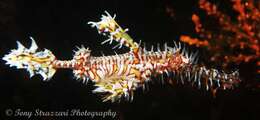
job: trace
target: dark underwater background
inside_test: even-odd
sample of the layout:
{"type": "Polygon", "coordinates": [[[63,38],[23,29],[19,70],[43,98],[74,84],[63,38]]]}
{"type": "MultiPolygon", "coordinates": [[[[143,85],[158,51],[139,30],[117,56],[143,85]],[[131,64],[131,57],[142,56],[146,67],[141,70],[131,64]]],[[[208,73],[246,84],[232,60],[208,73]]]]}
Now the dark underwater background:
{"type": "MultiPolygon", "coordinates": [[[[194,34],[193,24],[190,18],[193,12],[198,10],[197,0],[131,0],[127,1],[117,0],[44,0],[0,0],[0,56],[2,57],[12,49],[16,48],[16,41],[18,40],[29,48],[31,41],[28,36],[33,37],[41,50],[45,48],[51,50],[56,57],[61,60],[72,59],[73,53],[77,46],[83,45],[90,48],[93,56],[107,55],[111,55],[115,53],[111,45],[101,45],[100,43],[107,38],[98,34],[96,30],[87,25],[87,21],[99,21],[101,15],[106,10],[112,15],[117,14],[116,21],[124,28],[129,28],[129,35],[137,41],[141,40],[146,43],[147,48],[158,43],[162,44],[167,42],[169,46],[173,45],[173,40],[178,41],[179,35],[188,33],[194,34]],[[174,8],[170,17],[166,10],[166,5],[174,8]]],[[[39,74],[29,79],[29,74],[24,70],[18,70],[7,66],[3,60],[0,60],[0,110],[1,120],[16,119],[26,119],[26,117],[22,118],[10,116],[6,116],[6,110],[10,109],[12,110],[21,109],[25,111],[33,111],[36,109],[40,109],[44,111],[64,111],[73,109],[77,109],[91,111],[105,111],[110,110],[118,113],[114,119],[131,120],[137,119],[146,120],[172,120],[258,120],[260,109],[260,90],[246,87],[246,82],[234,90],[218,92],[215,99],[210,92],[183,85],[172,86],[168,84],[162,84],[158,78],[154,78],[154,82],[149,82],[149,90],[145,90],[139,89],[135,91],[133,102],[122,101],[119,103],[102,102],[99,95],[92,94],[91,90],[95,88],[92,83],[85,85],[73,78],[73,74],[71,70],[63,69],[59,69],[51,80],[47,82],[41,80],[39,74]]],[[[249,82],[256,78],[252,71],[256,69],[253,64],[248,63],[244,65],[236,66],[236,69],[243,68],[240,72],[242,78],[249,82]]],[[[37,118],[41,120],[48,120],[65,119],[62,117],[53,117],[50,116],[37,118]]],[[[115,51],[119,53],[127,52],[127,48],[123,48],[115,51]]],[[[207,63],[204,59],[203,50],[200,55],[201,61],[207,63]]],[[[113,119],[109,117],[104,118],[100,117],[95,117],[94,119],[113,119]]],[[[197,48],[190,47],[191,51],[201,50],[197,48]]],[[[80,119],[92,119],[92,117],[81,117],[80,119]]],[[[70,119],[79,119],[76,117],[70,117],[70,119]]]]}

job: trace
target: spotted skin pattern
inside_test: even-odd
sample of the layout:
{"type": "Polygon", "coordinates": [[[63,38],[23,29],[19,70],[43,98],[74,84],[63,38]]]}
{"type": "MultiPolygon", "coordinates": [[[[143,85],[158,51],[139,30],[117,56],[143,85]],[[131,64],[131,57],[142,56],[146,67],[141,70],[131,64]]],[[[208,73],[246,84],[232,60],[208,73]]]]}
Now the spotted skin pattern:
{"type": "Polygon", "coordinates": [[[101,21],[97,22],[87,22],[93,27],[97,29],[98,33],[109,38],[101,43],[103,44],[108,43],[110,44],[114,41],[118,43],[114,48],[120,48],[123,46],[129,48],[129,52],[123,54],[97,57],[91,56],[91,50],[82,46],[77,48],[75,52],[72,60],[59,60],[47,49],[37,52],[38,47],[34,39],[31,36],[32,43],[30,48],[28,49],[22,45],[18,40],[17,43],[19,48],[11,50],[11,52],[2,58],[11,66],[16,66],[17,69],[25,69],[29,72],[31,77],[39,73],[43,78],[43,80],[50,80],[55,73],[57,69],[65,68],[72,69],[76,80],[79,79],[86,83],[90,80],[95,83],[96,89],[93,90],[94,93],[100,93],[104,96],[103,101],[111,100],[112,102],[120,100],[123,98],[127,100],[133,100],[133,91],[140,87],[146,88],[145,83],[151,80],[151,77],[166,74],[168,78],[164,80],[170,84],[181,83],[181,84],[190,83],[194,86],[215,92],[218,89],[229,89],[240,82],[239,76],[237,71],[228,74],[222,71],[211,68],[209,69],[202,65],[197,64],[198,58],[196,53],[189,52],[181,43],[173,42],[174,47],[169,47],[166,43],[162,49],[158,44],[157,50],[153,50],[153,47],[149,50],[137,43],[126,33],[129,29],[123,29],[119,26],[111,15],[107,13],[101,17],[101,21]]]}

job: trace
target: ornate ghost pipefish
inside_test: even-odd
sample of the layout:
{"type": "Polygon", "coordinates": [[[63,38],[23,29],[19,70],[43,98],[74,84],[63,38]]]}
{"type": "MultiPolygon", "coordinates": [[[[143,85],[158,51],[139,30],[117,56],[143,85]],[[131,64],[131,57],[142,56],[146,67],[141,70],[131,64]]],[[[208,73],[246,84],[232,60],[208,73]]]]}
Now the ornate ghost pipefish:
{"type": "Polygon", "coordinates": [[[114,41],[118,43],[114,48],[124,46],[129,48],[129,52],[123,54],[97,57],[91,56],[91,51],[83,46],[79,48],[75,53],[72,60],[59,60],[54,56],[50,50],[46,49],[42,51],[37,51],[38,47],[34,39],[30,37],[32,41],[31,47],[28,49],[22,45],[18,40],[17,42],[18,48],[11,50],[11,52],[3,57],[3,58],[10,67],[14,66],[18,69],[26,69],[32,78],[35,74],[40,74],[44,81],[51,79],[55,73],[57,69],[65,68],[72,69],[75,77],[86,83],[90,80],[94,82],[97,88],[92,91],[95,93],[105,93],[103,101],[111,100],[112,102],[118,100],[123,97],[128,100],[133,100],[133,91],[140,87],[146,88],[145,83],[151,80],[152,75],[153,76],[161,75],[165,73],[171,79],[164,79],[171,83],[179,83],[183,84],[186,82],[190,83],[195,86],[209,90],[214,91],[221,89],[233,88],[233,86],[240,82],[239,76],[237,71],[229,74],[217,70],[212,68],[209,69],[202,65],[198,65],[196,61],[198,60],[197,53],[188,52],[181,44],[174,42],[174,47],[168,47],[166,43],[162,51],[159,45],[156,51],[153,50],[153,47],[149,50],[137,43],[126,33],[129,29],[123,29],[118,25],[114,19],[109,13],[105,12],[106,14],[101,16],[101,21],[97,22],[87,22],[93,27],[97,29],[100,34],[108,37],[109,38],[101,43],[103,44],[107,42],[111,44],[114,41]]]}

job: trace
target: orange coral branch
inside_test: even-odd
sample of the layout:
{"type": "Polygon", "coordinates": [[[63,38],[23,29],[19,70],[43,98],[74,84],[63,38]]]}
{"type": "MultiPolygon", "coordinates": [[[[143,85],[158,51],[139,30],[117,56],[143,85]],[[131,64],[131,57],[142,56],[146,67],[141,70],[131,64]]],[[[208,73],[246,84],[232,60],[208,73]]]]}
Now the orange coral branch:
{"type": "Polygon", "coordinates": [[[190,36],[182,35],[181,37],[180,35],[180,40],[183,42],[188,43],[190,45],[196,45],[198,47],[205,46],[209,46],[209,44],[207,40],[203,40],[203,41],[196,38],[191,38],[190,36]]]}
{"type": "Polygon", "coordinates": [[[199,16],[195,14],[193,14],[192,17],[192,21],[193,21],[195,25],[195,29],[197,33],[201,32],[202,26],[202,24],[201,24],[199,16]]]}

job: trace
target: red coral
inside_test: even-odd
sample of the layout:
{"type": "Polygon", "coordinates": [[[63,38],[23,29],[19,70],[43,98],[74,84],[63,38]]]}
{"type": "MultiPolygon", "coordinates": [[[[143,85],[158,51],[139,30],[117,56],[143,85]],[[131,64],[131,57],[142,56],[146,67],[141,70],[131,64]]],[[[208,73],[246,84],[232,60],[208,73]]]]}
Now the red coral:
{"type": "MultiPolygon", "coordinates": [[[[248,0],[233,0],[231,1],[234,12],[238,14],[235,20],[231,19],[231,16],[227,14],[220,11],[216,5],[206,0],[199,0],[198,4],[200,9],[204,10],[207,14],[207,15],[217,19],[218,31],[210,30],[204,28],[200,21],[200,17],[196,14],[192,14],[192,20],[195,26],[195,30],[199,37],[200,38],[193,38],[187,35],[181,35],[180,40],[190,45],[194,45],[197,47],[206,47],[208,51],[210,51],[211,56],[210,60],[214,62],[223,62],[223,66],[227,66],[231,63],[236,63],[257,61],[257,66],[260,66],[259,61],[260,63],[260,45],[259,41],[260,37],[260,1],[248,0]],[[233,52],[226,52],[231,51],[233,52]]],[[[256,71],[260,74],[260,69],[256,71]]]]}

